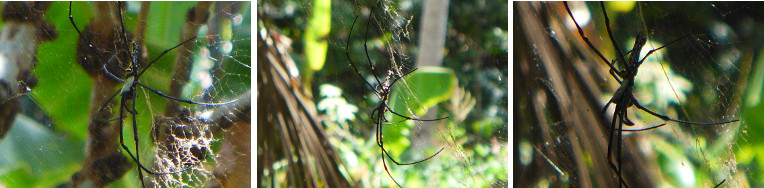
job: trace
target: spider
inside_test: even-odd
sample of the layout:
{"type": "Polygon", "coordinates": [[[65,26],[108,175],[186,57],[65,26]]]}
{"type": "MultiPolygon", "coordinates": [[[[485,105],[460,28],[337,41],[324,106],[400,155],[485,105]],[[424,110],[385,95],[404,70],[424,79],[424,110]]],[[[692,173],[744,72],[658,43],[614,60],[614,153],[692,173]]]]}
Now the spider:
{"type": "Polygon", "coordinates": [[[139,81],[140,76],[154,63],[167,53],[180,46],[195,40],[195,36],[188,39],[175,46],[165,50],[158,56],[151,60],[142,70],[139,65],[142,60],[140,47],[135,41],[129,40],[129,33],[127,33],[123,18],[124,3],[117,3],[120,27],[117,40],[122,40],[114,43],[117,48],[121,48],[118,53],[114,53],[110,59],[104,58],[101,54],[104,52],[96,48],[88,37],[82,33],[73,20],[72,9],[72,4],[70,1],[69,8],[69,18],[70,22],[79,35],[80,39],[86,43],[89,50],[96,54],[97,60],[103,63],[102,72],[98,74],[104,74],[114,81],[124,83],[123,87],[117,92],[110,96],[99,109],[99,113],[105,112],[106,106],[118,95],[120,95],[120,106],[119,115],[115,120],[119,121],[120,139],[120,145],[129,155],[136,164],[141,182],[141,185],[144,185],[143,171],[153,175],[174,174],[182,172],[192,168],[201,162],[197,162],[192,164],[184,163],[187,168],[181,170],[168,172],[157,172],[150,170],[143,165],[140,161],[136,115],[139,113],[135,106],[136,92],[138,86],[150,91],[162,97],[172,100],[190,104],[208,106],[218,106],[228,104],[237,100],[221,103],[203,103],[169,96],[152,88],[145,85],[139,81]],[[135,144],[135,156],[124,143],[123,120],[126,117],[125,110],[132,116],[133,138],[135,144]],[[112,64],[124,65],[128,66],[122,70],[116,69],[115,75],[111,73],[115,71],[114,69],[107,69],[107,64],[112,65],[108,68],[116,67],[112,64]],[[119,62],[123,59],[129,59],[129,62],[119,62]],[[119,55],[129,57],[120,59],[119,55]]]}
{"type": "MultiPolygon", "coordinates": [[[[640,61],[639,57],[640,52],[647,40],[644,33],[639,33],[636,38],[635,43],[627,59],[623,52],[619,47],[614,38],[607,13],[603,2],[600,2],[600,6],[603,12],[607,31],[612,44],[616,50],[618,57],[612,62],[608,61],[600,51],[596,49],[592,43],[584,33],[583,29],[579,26],[572,14],[568,2],[563,2],[568,14],[574,22],[581,37],[586,43],[610,69],[610,73],[621,85],[615,92],[610,100],[605,105],[601,111],[603,116],[611,103],[615,103],[615,110],[609,130],[607,157],[610,166],[616,173],[620,185],[628,187],[623,178],[621,172],[621,166],[622,162],[621,157],[622,136],[623,132],[631,132],[651,130],[665,125],[665,123],[642,129],[623,129],[623,124],[634,125],[627,115],[627,111],[629,107],[633,106],[665,121],[671,121],[679,123],[699,125],[715,125],[731,123],[738,121],[737,119],[719,122],[704,123],[679,120],[671,118],[648,109],[637,101],[632,92],[636,75],[639,67],[652,53],[661,49],[688,36],[686,35],[668,43],[658,48],[650,50],[640,61]],[[613,156],[612,147],[617,147],[616,150],[616,157],[617,165],[613,163],[613,156]],[[624,70],[618,70],[615,66],[616,61],[621,62],[621,66],[624,70]],[[615,146],[613,146],[613,139],[616,136],[617,142],[615,146]],[[618,123],[618,128],[615,127],[618,123]]],[[[719,185],[724,182],[723,180],[719,185]]]]}
{"type": "MultiPolygon", "coordinates": [[[[387,102],[392,86],[400,79],[417,70],[416,68],[401,75],[396,75],[393,70],[388,70],[384,82],[381,82],[380,79],[375,76],[374,77],[378,85],[375,87],[363,78],[349,54],[349,40],[358,17],[356,16],[352,24],[349,32],[345,50],[346,56],[358,77],[365,82],[368,87],[371,88],[380,100],[378,104],[370,114],[370,117],[374,122],[376,126],[376,142],[382,153],[381,154],[383,165],[386,172],[398,187],[402,187],[391,175],[387,167],[385,160],[385,155],[395,164],[399,166],[412,165],[424,162],[439,154],[444,148],[442,148],[432,155],[423,159],[408,163],[401,163],[392,158],[388,151],[384,147],[383,135],[382,131],[383,125],[397,124],[398,123],[410,120],[419,121],[436,121],[445,119],[449,117],[444,117],[433,119],[423,119],[407,116],[394,111],[392,109],[387,102]],[[385,112],[389,112],[404,119],[404,120],[397,122],[390,122],[385,116],[385,112]]],[[[376,75],[375,69],[369,57],[366,41],[364,41],[364,48],[369,66],[373,75],[376,75]]],[[[368,40],[368,33],[369,23],[373,15],[372,13],[367,20],[365,36],[368,40]]],[[[373,13],[375,6],[370,10],[373,13]]]]}

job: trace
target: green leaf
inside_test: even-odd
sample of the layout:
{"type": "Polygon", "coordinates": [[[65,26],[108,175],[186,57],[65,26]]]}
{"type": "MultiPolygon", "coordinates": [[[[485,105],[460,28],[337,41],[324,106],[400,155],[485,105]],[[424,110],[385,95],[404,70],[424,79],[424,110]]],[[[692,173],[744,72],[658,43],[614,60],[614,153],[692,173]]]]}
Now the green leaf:
{"type": "Polygon", "coordinates": [[[85,144],[83,140],[72,139],[64,135],[56,134],[28,117],[23,115],[18,115],[9,133],[0,143],[0,178],[11,187],[52,187],[60,183],[69,180],[72,175],[81,168],[80,163],[83,157],[85,144]]]}
{"type": "Polygon", "coordinates": [[[331,2],[328,0],[314,0],[312,15],[304,36],[305,48],[305,54],[307,62],[312,71],[316,71],[321,70],[325,62],[328,48],[326,40],[331,28],[331,2]]]}

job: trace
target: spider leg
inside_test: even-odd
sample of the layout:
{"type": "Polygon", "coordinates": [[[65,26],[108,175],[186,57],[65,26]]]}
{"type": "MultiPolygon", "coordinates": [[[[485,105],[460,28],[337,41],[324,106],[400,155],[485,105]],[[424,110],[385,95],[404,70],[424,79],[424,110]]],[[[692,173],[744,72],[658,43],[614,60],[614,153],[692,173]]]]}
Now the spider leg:
{"type": "Polygon", "coordinates": [[[401,163],[395,160],[384,147],[383,135],[382,130],[382,126],[386,124],[382,121],[387,119],[383,119],[386,106],[380,106],[372,111],[372,119],[376,119],[376,136],[378,145],[382,152],[381,156],[383,161],[383,165],[389,177],[400,187],[402,187],[392,176],[387,168],[385,160],[385,155],[395,164],[399,166],[411,165],[421,163],[426,161],[432,158],[440,153],[444,148],[442,148],[434,154],[421,160],[416,161],[408,163],[401,163]],[[376,118],[374,118],[374,114],[376,114],[376,118]]]}
{"type": "Polygon", "coordinates": [[[385,119],[384,123],[381,124],[386,125],[391,125],[396,124],[410,120],[422,121],[435,121],[445,119],[449,117],[447,116],[442,118],[434,119],[422,119],[412,118],[410,119],[410,117],[402,116],[401,115],[396,113],[391,110],[387,110],[403,118],[405,119],[400,121],[394,122],[390,122],[385,119]]]}
{"type": "Polygon", "coordinates": [[[634,100],[633,103],[636,107],[644,111],[649,113],[654,116],[659,118],[665,121],[671,121],[681,123],[699,125],[712,125],[725,124],[739,121],[738,119],[728,120],[727,121],[715,122],[706,123],[698,122],[685,121],[681,120],[673,119],[667,116],[660,114],[648,109],[639,103],[638,101],[634,100]]]}
{"type": "Polygon", "coordinates": [[[714,186],[714,188],[718,188],[719,187],[724,183],[726,182],[726,179],[723,179],[722,181],[714,186]]]}
{"type": "Polygon", "coordinates": [[[209,106],[217,106],[229,104],[238,101],[238,99],[235,99],[231,101],[220,103],[204,103],[191,101],[189,100],[181,99],[169,96],[160,92],[141,83],[136,81],[135,84],[141,86],[146,89],[160,96],[173,100],[190,104],[200,105],[209,106]]]}
{"type": "Polygon", "coordinates": [[[599,113],[604,115],[609,106],[613,101],[613,98],[616,96],[611,97],[611,98],[602,109],[599,113]]]}
{"type": "Polygon", "coordinates": [[[417,70],[419,69],[417,68],[415,68],[411,70],[403,74],[403,75],[393,79],[393,81],[387,86],[383,86],[387,88],[385,89],[384,87],[383,90],[387,90],[388,95],[390,91],[390,90],[395,84],[399,79],[401,79],[406,76],[412,73],[417,70]]]}
{"type": "MultiPolygon", "coordinates": [[[[616,150],[616,159],[618,167],[618,172],[619,186],[620,188],[621,184],[626,184],[623,179],[623,173],[622,175],[623,169],[622,165],[623,163],[623,159],[620,154],[622,154],[621,149],[623,149],[623,132],[621,131],[616,131],[617,135],[616,136],[617,141],[616,150]]],[[[628,108],[623,108],[622,110],[617,113],[621,113],[622,114],[618,116],[619,118],[618,129],[623,129],[624,117],[626,114],[626,109],[628,108]]]]}
{"type": "MultiPolygon", "coordinates": [[[[140,152],[139,147],[138,136],[136,116],[137,112],[136,113],[132,113],[132,120],[133,126],[132,124],[133,130],[133,138],[135,145],[135,155],[136,163],[140,165],[140,152]]],[[[138,171],[142,186],[145,186],[143,173],[141,169],[139,167],[138,171]]],[[[129,100],[126,98],[122,98],[123,104],[129,100]]],[[[135,112],[135,105],[133,101],[132,107],[135,112]]],[[[120,121],[121,126],[123,123],[123,121],[120,121]]],[[[122,114],[122,110],[120,110],[120,114],[122,114]]]]}
{"type": "MultiPolygon", "coordinates": [[[[396,112],[395,112],[388,106],[386,98],[384,101],[385,101],[384,105],[386,106],[386,109],[394,114],[403,118],[407,120],[400,121],[395,123],[391,123],[391,124],[395,124],[408,120],[428,121],[435,121],[445,119],[449,117],[445,117],[436,119],[427,120],[414,118],[402,115],[396,112]]],[[[393,80],[389,86],[392,87],[398,80],[403,78],[404,77],[417,70],[418,70],[418,68],[414,68],[401,76],[394,79],[393,80]]],[[[388,94],[389,92],[389,87],[388,89],[388,94]]]]}
{"type": "Polygon", "coordinates": [[[629,132],[636,132],[645,131],[661,127],[667,124],[663,123],[658,125],[657,125],[646,128],[636,129],[618,129],[618,131],[629,132]]]}
{"type": "MultiPolygon", "coordinates": [[[[617,119],[620,114],[621,113],[618,112],[614,113],[614,117],[612,119],[611,127],[610,127],[608,135],[608,141],[607,154],[606,158],[612,170],[614,170],[619,179],[619,185],[620,183],[621,177],[620,172],[616,165],[613,162],[612,157],[613,159],[612,153],[613,141],[614,135],[615,137],[614,131],[616,131],[616,127],[615,127],[617,119]]],[[[618,110],[618,108],[615,109],[618,110]]]]}
{"type": "MultiPolygon", "coordinates": [[[[364,40],[364,49],[367,59],[367,61],[372,72],[372,74],[377,82],[380,86],[383,85],[380,81],[376,76],[376,72],[371,60],[370,59],[369,52],[368,54],[367,40],[364,40]]],[[[376,4],[375,6],[373,6],[370,12],[371,12],[368,20],[367,21],[366,29],[365,34],[366,39],[368,39],[368,32],[370,23],[370,19],[373,17],[374,9],[376,8],[376,4]]]]}
{"type": "Polygon", "coordinates": [[[157,61],[164,55],[171,51],[172,50],[181,46],[184,45],[184,44],[196,39],[196,36],[194,36],[186,40],[171,48],[165,50],[158,56],[154,59],[148,63],[148,65],[144,67],[144,69],[139,72],[135,77],[136,77],[136,80],[152,65],[157,61]]]}
{"type": "Polygon", "coordinates": [[[372,119],[374,119],[376,124],[376,135],[377,143],[381,151],[381,156],[384,168],[389,177],[395,182],[397,186],[402,188],[402,187],[393,177],[389,171],[386,164],[385,159],[385,155],[387,152],[384,148],[383,138],[382,131],[382,126],[385,124],[382,124],[382,118],[384,115],[384,111],[382,110],[378,107],[379,108],[375,108],[372,112],[372,119]],[[374,114],[376,114],[376,118],[374,118],[374,114]]]}
{"type": "MultiPolygon", "coordinates": [[[[621,167],[622,161],[621,153],[622,145],[622,131],[617,131],[614,135],[613,132],[614,130],[610,130],[611,136],[609,141],[608,152],[608,160],[610,163],[611,168],[615,171],[617,176],[619,180],[619,187],[623,186],[628,187],[623,178],[622,173],[622,165],[621,167]],[[615,135],[616,139],[616,158],[614,159],[618,164],[614,164],[611,159],[612,157],[611,149],[612,143],[612,139],[615,135]]],[[[616,110],[617,112],[613,119],[613,123],[611,126],[611,128],[615,129],[616,121],[618,121],[619,128],[617,130],[621,130],[623,126],[624,120],[623,118],[626,113],[626,108],[621,107],[620,109],[618,104],[616,110]]]]}
{"type": "Polygon", "coordinates": [[[404,118],[408,120],[425,121],[436,121],[446,119],[448,118],[448,116],[440,118],[432,119],[422,119],[410,117],[400,114],[394,111],[388,106],[387,101],[384,102],[385,107],[387,110],[388,111],[400,117],[404,118]]]}
{"type": "Polygon", "coordinates": [[[375,88],[367,81],[363,77],[360,73],[358,69],[355,64],[350,57],[349,52],[349,40],[353,30],[355,24],[358,18],[358,16],[356,16],[350,29],[348,36],[348,40],[346,43],[346,48],[345,50],[346,56],[350,62],[351,65],[355,71],[356,75],[360,78],[365,82],[367,86],[373,90],[375,90],[375,94],[379,97],[381,98],[381,96],[377,93],[375,88]]]}
{"type": "MultiPolygon", "coordinates": [[[[376,127],[376,137],[378,145],[378,146],[382,147],[383,143],[382,137],[383,137],[381,130],[381,125],[382,127],[380,116],[381,115],[377,114],[377,118],[375,119],[376,127]]],[[[375,112],[379,109],[376,109],[372,112],[375,112]]],[[[372,116],[373,118],[373,115],[376,113],[373,113],[372,116]]]]}
{"type": "MultiPolygon", "coordinates": [[[[222,103],[204,103],[191,101],[189,100],[181,99],[169,96],[160,92],[141,83],[137,81],[134,81],[134,84],[139,85],[148,90],[156,94],[169,99],[173,100],[190,104],[209,106],[217,106],[229,104],[237,101],[237,99],[230,101],[222,103]]],[[[104,65],[103,68],[107,75],[113,79],[118,81],[124,83],[125,81],[117,77],[109,72],[104,65]]]]}
{"type": "MultiPolygon", "coordinates": [[[[124,144],[124,125],[123,121],[119,121],[120,137],[120,144],[123,149],[133,158],[133,160],[137,161],[138,165],[140,165],[140,163],[138,159],[137,160],[130,151],[128,147],[124,144]]],[[[119,117],[124,117],[124,104],[126,99],[124,98],[120,99],[119,117]]],[[[138,169],[139,175],[141,182],[142,187],[144,184],[143,176],[140,167],[138,169]]],[[[135,144],[138,145],[138,143],[136,140],[135,144]]]]}
{"type": "MultiPolygon", "coordinates": [[[[574,22],[578,30],[579,35],[583,38],[586,43],[600,58],[602,60],[609,66],[611,70],[618,71],[613,64],[610,63],[600,51],[595,48],[593,44],[584,33],[583,29],[580,27],[576,20],[573,16],[569,6],[567,2],[563,2],[569,15],[574,22]]],[[[616,49],[618,49],[618,47],[616,44],[616,49]]],[[[621,56],[622,57],[623,57],[622,53],[621,56]]],[[[619,52],[620,53],[620,50],[618,50],[619,52]]]]}
{"type": "MultiPolygon", "coordinates": [[[[128,46],[127,38],[126,29],[124,22],[123,13],[122,14],[123,8],[123,3],[125,2],[117,2],[117,5],[119,13],[119,19],[121,27],[121,36],[124,42],[123,43],[123,49],[127,50],[131,49],[128,46]]],[[[136,63],[138,62],[133,62],[133,64],[136,63]]],[[[135,66],[134,64],[133,66],[135,66]]]]}
{"type": "Polygon", "coordinates": [[[377,110],[378,112],[379,108],[375,108],[370,114],[370,119],[377,121],[377,120],[378,117],[376,116],[380,116],[376,113],[378,113],[377,110]]]}
{"type": "MultiPolygon", "coordinates": [[[[424,162],[439,154],[444,148],[441,148],[439,151],[432,155],[428,157],[421,160],[416,161],[409,163],[402,163],[398,162],[391,157],[388,151],[383,152],[386,154],[389,159],[397,165],[401,166],[417,164],[423,162],[424,162]]],[[[384,148],[383,149],[384,151],[384,148]]]]}
{"type": "MultiPolygon", "coordinates": [[[[392,109],[387,103],[387,98],[386,95],[383,99],[383,102],[382,102],[386,110],[389,111],[394,114],[407,120],[427,121],[436,121],[449,118],[448,117],[448,116],[440,118],[434,119],[422,119],[410,117],[400,114],[392,110],[392,109]]],[[[393,83],[397,80],[403,77],[400,77],[396,79],[394,79],[393,83]]],[[[386,120],[385,118],[385,122],[389,122],[386,120]]],[[[381,105],[380,107],[377,108],[381,108],[381,105]]],[[[383,113],[382,116],[384,115],[383,113]]]]}
{"type": "MultiPolygon", "coordinates": [[[[623,137],[623,133],[622,131],[617,131],[618,135],[617,136],[617,156],[618,174],[620,182],[618,186],[623,185],[628,188],[628,185],[626,185],[625,181],[622,176],[622,169],[623,171],[622,164],[623,164],[622,159],[623,137]]],[[[628,119],[626,118],[627,112],[627,108],[623,108],[621,111],[619,127],[619,130],[623,130],[624,119],[628,119]]]]}
{"type": "MultiPolygon", "coordinates": [[[[386,150],[384,150],[383,143],[382,129],[382,125],[385,125],[382,121],[381,117],[384,117],[384,111],[378,108],[373,112],[382,112],[378,114],[377,115],[377,126],[377,139],[378,145],[382,148],[384,152],[390,159],[392,161],[397,165],[401,166],[406,165],[411,165],[419,163],[426,161],[435,156],[439,154],[444,148],[441,148],[439,151],[432,155],[424,159],[409,163],[402,163],[398,162],[392,158],[386,150]]],[[[399,123],[401,122],[396,122],[399,123]]]]}
{"type": "Polygon", "coordinates": [[[70,0],[69,7],[69,18],[70,22],[77,32],[79,36],[79,38],[82,38],[88,45],[89,43],[88,47],[100,60],[106,62],[111,62],[106,59],[107,58],[102,57],[100,53],[98,53],[98,50],[91,44],[93,44],[87,37],[83,36],[82,32],[80,30],[76,25],[73,19],[72,12],[71,13],[72,7],[72,3],[70,0]]]}
{"type": "Polygon", "coordinates": [[[610,69],[609,71],[610,73],[616,81],[618,81],[619,84],[622,84],[623,83],[621,79],[619,77],[621,76],[617,74],[619,73],[613,69],[610,69]]]}
{"type": "Polygon", "coordinates": [[[387,122],[381,124],[385,125],[392,125],[404,122],[409,120],[410,119],[405,119],[400,121],[394,122],[387,122]]]}
{"type": "Polygon", "coordinates": [[[389,86],[390,87],[391,87],[400,79],[401,79],[406,76],[412,73],[417,70],[419,69],[417,68],[415,68],[411,70],[406,73],[405,73],[401,76],[394,79],[393,80],[389,86]]]}
{"type": "Polygon", "coordinates": [[[106,65],[105,63],[102,67],[102,68],[108,77],[121,83],[125,83],[125,81],[116,76],[108,71],[106,67],[106,65]]]}
{"type": "MultiPolygon", "coordinates": [[[[116,93],[110,96],[101,106],[98,111],[99,112],[103,112],[108,104],[113,100],[115,96],[119,94],[119,92],[116,92],[116,93]]],[[[95,120],[98,121],[102,121],[99,119],[95,120]]]]}
{"type": "MultiPolygon", "coordinates": [[[[121,92],[116,92],[116,93],[110,96],[101,106],[98,111],[99,112],[103,112],[108,104],[109,104],[111,100],[113,100],[115,96],[119,94],[121,92]]],[[[106,122],[106,123],[108,122],[120,120],[123,118],[121,117],[117,117],[117,118],[105,120],[101,119],[96,119],[93,121],[98,121],[102,123],[106,122]]]]}
{"type": "Polygon", "coordinates": [[[127,102],[131,102],[129,106],[128,104],[128,107],[132,107],[126,109],[129,113],[133,115],[133,116],[138,115],[137,109],[135,107],[135,100],[134,98],[132,99],[126,97],[124,97],[128,99],[124,101],[127,102]]]}
{"type": "Polygon", "coordinates": [[[636,125],[629,119],[628,115],[624,109],[624,113],[623,116],[624,120],[623,123],[631,126],[636,125]]]}
{"type": "Polygon", "coordinates": [[[657,51],[671,44],[679,41],[691,35],[686,34],[688,35],[685,35],[664,45],[658,48],[650,50],[639,62],[639,65],[641,65],[643,61],[651,55],[656,51],[657,51]]]}
{"type": "Polygon", "coordinates": [[[385,158],[386,150],[385,152],[384,148],[380,147],[382,152],[381,156],[382,158],[384,168],[389,177],[394,181],[399,188],[402,188],[402,186],[393,178],[388,169],[386,165],[385,158]]]}
{"type": "MultiPolygon", "coordinates": [[[[611,28],[609,17],[606,11],[604,4],[604,2],[600,2],[601,8],[603,10],[603,14],[605,19],[606,28],[607,30],[612,44],[616,50],[619,56],[618,59],[619,57],[622,61],[623,65],[627,64],[626,63],[624,58],[627,56],[624,56],[623,52],[620,48],[616,41],[611,28]]],[[[615,67],[611,64],[608,64],[612,67],[615,67]]]]}

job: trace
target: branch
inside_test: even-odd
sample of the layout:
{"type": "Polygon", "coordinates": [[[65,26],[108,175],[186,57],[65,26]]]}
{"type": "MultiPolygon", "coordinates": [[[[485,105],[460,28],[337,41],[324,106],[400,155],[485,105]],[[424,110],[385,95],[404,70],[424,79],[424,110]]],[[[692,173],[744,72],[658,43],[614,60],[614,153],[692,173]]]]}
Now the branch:
{"type": "Polygon", "coordinates": [[[57,30],[53,24],[45,21],[44,14],[50,6],[50,2],[40,2],[36,3],[22,2],[7,2],[3,4],[2,17],[4,24],[0,33],[0,141],[10,129],[17,113],[20,111],[18,97],[28,92],[37,85],[37,78],[32,72],[37,63],[36,53],[38,44],[44,42],[52,40],[57,37],[57,30]]]}

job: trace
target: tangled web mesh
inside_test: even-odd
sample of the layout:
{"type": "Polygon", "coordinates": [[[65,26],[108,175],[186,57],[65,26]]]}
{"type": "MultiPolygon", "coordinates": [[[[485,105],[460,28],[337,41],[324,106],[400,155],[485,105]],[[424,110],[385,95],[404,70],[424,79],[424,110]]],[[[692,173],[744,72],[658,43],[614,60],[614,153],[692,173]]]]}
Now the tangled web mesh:
{"type": "Polygon", "coordinates": [[[177,173],[163,174],[152,176],[152,180],[154,184],[160,187],[175,187],[196,186],[205,185],[208,181],[212,179],[212,170],[213,166],[207,164],[206,161],[210,161],[214,162],[216,156],[211,148],[210,144],[217,141],[210,130],[208,124],[193,116],[189,110],[184,109],[180,118],[170,118],[162,116],[156,117],[156,122],[152,134],[155,144],[154,146],[155,152],[153,168],[159,172],[171,172],[185,170],[181,173],[177,173]]]}

